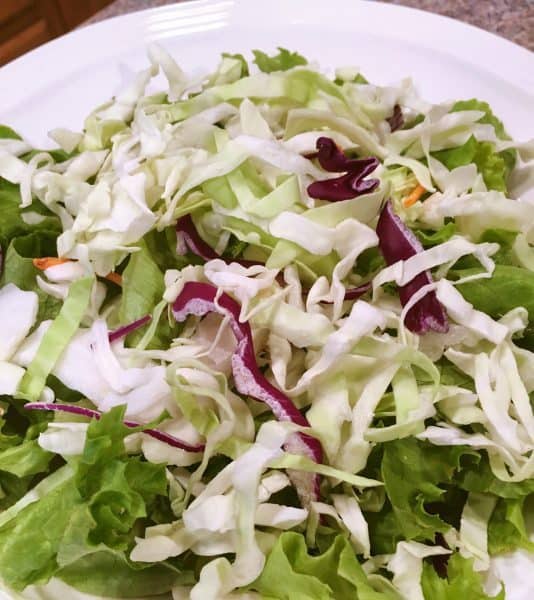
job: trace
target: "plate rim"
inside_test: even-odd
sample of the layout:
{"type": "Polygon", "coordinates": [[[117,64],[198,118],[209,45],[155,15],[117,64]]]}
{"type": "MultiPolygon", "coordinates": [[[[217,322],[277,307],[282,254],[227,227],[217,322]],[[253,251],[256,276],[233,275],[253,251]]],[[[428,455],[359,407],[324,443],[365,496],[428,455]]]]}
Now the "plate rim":
{"type": "MultiPolygon", "coordinates": [[[[430,50],[439,51],[484,71],[519,88],[534,98],[534,52],[494,33],[450,17],[407,6],[372,0],[330,0],[329,7],[333,3],[346,8],[351,12],[363,11],[364,15],[372,19],[384,18],[381,24],[400,42],[409,40],[402,27],[390,28],[387,17],[395,17],[395,21],[412,22],[413,29],[418,32],[417,42],[430,50]],[[469,56],[465,56],[460,46],[444,48],[441,44],[446,38],[461,40],[462,34],[470,36],[469,56]],[[495,61],[487,61],[489,49],[500,57],[495,61]],[[501,68],[506,63],[506,69],[501,68]]],[[[14,93],[16,98],[37,92],[43,86],[45,81],[55,80],[47,68],[35,73],[36,64],[56,60],[58,56],[67,57],[60,69],[66,76],[78,67],[72,51],[86,43],[104,38],[113,31],[115,35],[112,44],[105,43],[93,45],[91,58],[86,63],[104,59],[120,50],[138,44],[138,39],[134,31],[150,21],[153,17],[168,14],[178,17],[202,8],[220,9],[221,27],[227,29],[244,23],[239,21],[239,13],[253,6],[259,10],[266,5],[260,0],[188,0],[183,2],[143,9],[109,18],[77,28],[36,48],[0,67],[0,93],[9,97],[14,93]],[[29,78],[31,70],[30,91],[17,91],[17,82],[29,78]]],[[[307,17],[320,14],[324,9],[320,0],[292,0],[284,5],[283,0],[269,0],[270,12],[276,14],[278,4],[280,17],[284,16],[279,10],[295,11],[295,7],[306,7],[307,17]]]]}

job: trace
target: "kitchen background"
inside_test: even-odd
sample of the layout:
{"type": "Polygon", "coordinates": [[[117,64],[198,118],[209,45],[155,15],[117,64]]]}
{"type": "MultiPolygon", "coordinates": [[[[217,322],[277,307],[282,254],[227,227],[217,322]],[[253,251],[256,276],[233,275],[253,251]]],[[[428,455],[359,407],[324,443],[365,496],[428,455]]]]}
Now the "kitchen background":
{"type": "MultiPolygon", "coordinates": [[[[173,0],[0,0],[0,65],[4,64],[32,49],[83,24],[141,9],[171,4],[173,0]]],[[[458,19],[498,34],[534,51],[534,0],[390,0],[391,3],[400,4],[434,12],[458,19]]]]}

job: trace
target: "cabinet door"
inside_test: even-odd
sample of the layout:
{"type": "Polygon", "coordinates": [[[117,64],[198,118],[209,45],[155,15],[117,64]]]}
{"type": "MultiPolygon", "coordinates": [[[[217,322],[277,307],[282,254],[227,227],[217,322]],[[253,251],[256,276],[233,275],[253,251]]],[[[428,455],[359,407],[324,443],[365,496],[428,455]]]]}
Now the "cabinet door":
{"type": "Polygon", "coordinates": [[[75,0],[56,0],[60,12],[64,21],[67,30],[72,29],[112,2],[114,0],[87,0],[83,1],[75,0]]]}
{"type": "Polygon", "coordinates": [[[64,32],[64,26],[60,20],[54,0],[0,0],[0,65],[5,63],[64,32]]]}
{"type": "Polygon", "coordinates": [[[4,64],[32,49],[74,28],[114,0],[0,0],[0,65],[4,64]]]}

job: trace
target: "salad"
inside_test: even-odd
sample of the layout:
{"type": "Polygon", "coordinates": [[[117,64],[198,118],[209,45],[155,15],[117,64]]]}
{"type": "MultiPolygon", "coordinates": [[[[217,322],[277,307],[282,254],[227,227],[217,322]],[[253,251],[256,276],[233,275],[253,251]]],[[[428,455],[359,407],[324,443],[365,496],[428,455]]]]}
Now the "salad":
{"type": "Polygon", "coordinates": [[[12,598],[108,598],[445,600],[526,597],[532,590],[534,491],[534,197],[534,143],[513,141],[488,104],[475,98],[432,105],[419,98],[410,80],[383,87],[371,84],[357,68],[342,68],[329,77],[299,54],[282,48],[273,56],[255,50],[253,63],[239,54],[224,54],[215,72],[191,79],[160,46],[149,47],[149,68],[139,73],[129,87],[86,117],[83,131],[51,130],[57,150],[36,150],[6,125],[0,128],[0,426],[0,579],[12,598]],[[517,567],[521,595],[512,596],[502,568],[505,561],[517,567]],[[163,92],[152,89],[158,72],[167,82],[163,92]]]}

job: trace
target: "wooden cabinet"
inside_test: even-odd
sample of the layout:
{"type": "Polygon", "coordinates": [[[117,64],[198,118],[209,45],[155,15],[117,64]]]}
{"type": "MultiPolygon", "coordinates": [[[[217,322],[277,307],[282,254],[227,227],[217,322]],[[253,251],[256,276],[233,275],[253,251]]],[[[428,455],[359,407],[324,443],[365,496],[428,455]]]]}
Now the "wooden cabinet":
{"type": "Polygon", "coordinates": [[[74,28],[113,1],[111,0],[0,0],[0,65],[4,64],[37,46],[46,42],[74,28]]]}

